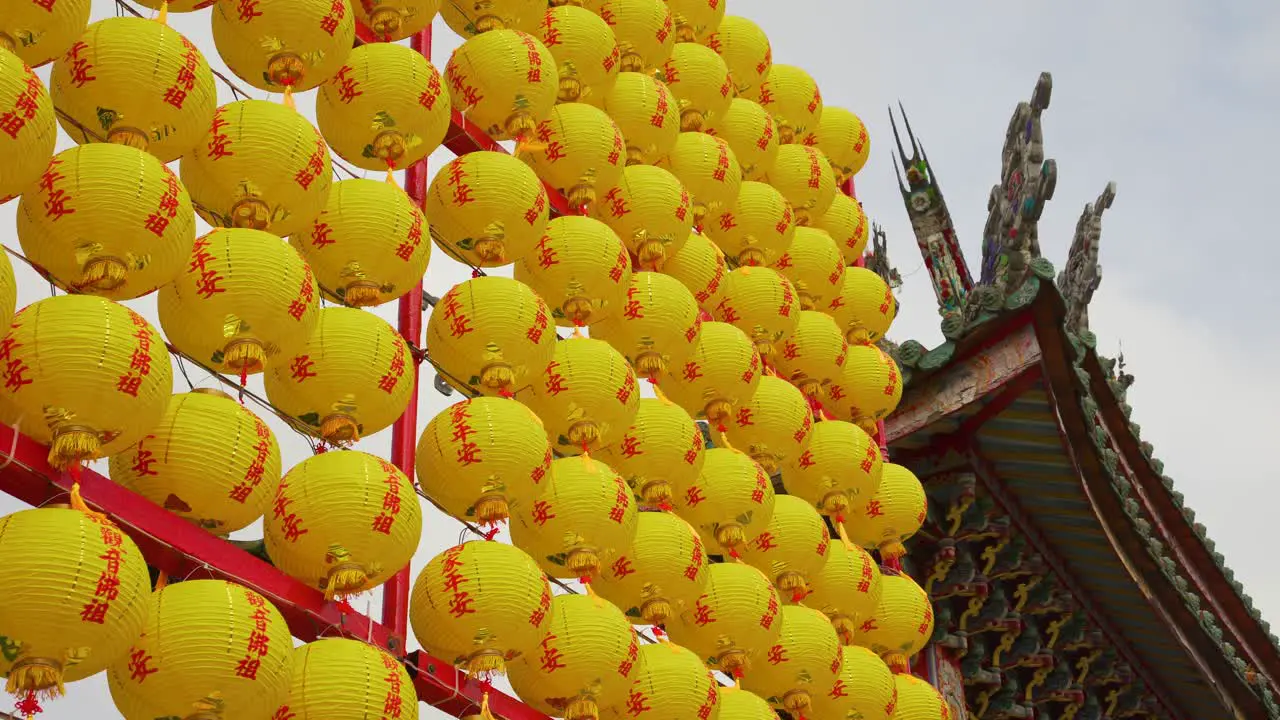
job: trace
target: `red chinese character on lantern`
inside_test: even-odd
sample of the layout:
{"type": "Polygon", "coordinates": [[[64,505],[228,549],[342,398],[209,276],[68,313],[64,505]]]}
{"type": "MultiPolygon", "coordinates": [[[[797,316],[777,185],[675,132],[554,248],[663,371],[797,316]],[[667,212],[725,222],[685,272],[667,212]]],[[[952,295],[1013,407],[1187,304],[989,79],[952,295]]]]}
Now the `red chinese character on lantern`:
{"type": "Polygon", "coordinates": [[[881,502],[882,501],[873,499],[867,503],[865,513],[866,517],[871,518],[879,517],[884,515],[881,502]]]}
{"type": "Polygon", "coordinates": [[[769,651],[766,658],[769,663],[773,665],[777,665],[785,662],[789,662],[785,649],[780,645],[774,645],[769,651]]]}
{"type": "Polygon", "coordinates": [[[239,661],[233,673],[239,677],[252,680],[256,680],[257,674],[261,665],[261,659],[245,657],[239,661]]]}
{"type": "Polygon", "coordinates": [[[128,668],[130,672],[130,679],[142,684],[148,676],[158,672],[158,668],[152,668],[149,665],[153,658],[144,650],[131,648],[130,657],[128,668]]]}
{"type": "Polygon", "coordinates": [[[685,495],[685,504],[689,507],[695,507],[706,499],[700,486],[693,485],[687,488],[685,495]]]}
{"type": "Polygon", "coordinates": [[[551,519],[556,517],[549,502],[545,500],[539,500],[534,503],[532,510],[532,518],[534,522],[540,526],[544,525],[551,519]]]}
{"type": "Polygon", "coordinates": [[[632,689],[626,704],[628,714],[632,716],[638,716],[643,713],[648,712],[652,710],[646,695],[641,690],[632,689]]]}
{"type": "Polygon", "coordinates": [[[704,376],[697,362],[693,361],[689,361],[685,363],[682,373],[683,378],[687,382],[692,382],[704,376]]]}
{"type": "Polygon", "coordinates": [[[768,551],[774,549],[778,546],[773,536],[769,531],[765,531],[751,541],[758,551],[768,551]]]}
{"type": "Polygon", "coordinates": [[[80,615],[82,622],[86,622],[98,624],[105,624],[106,614],[110,607],[109,603],[98,600],[94,600],[89,603],[84,605],[80,615]]]}
{"type": "Polygon", "coordinates": [[[291,378],[298,382],[302,382],[308,378],[315,377],[318,375],[312,369],[315,363],[310,359],[309,355],[302,355],[294,358],[291,364],[291,378]]]}
{"type": "Polygon", "coordinates": [[[633,568],[629,559],[624,556],[618,558],[611,567],[611,571],[616,579],[621,579],[636,572],[633,568]]]}
{"type": "Polygon", "coordinates": [[[563,656],[562,652],[551,643],[558,638],[556,635],[548,635],[543,640],[541,644],[543,650],[541,655],[540,664],[542,670],[549,673],[567,666],[562,662],[563,656]]]}

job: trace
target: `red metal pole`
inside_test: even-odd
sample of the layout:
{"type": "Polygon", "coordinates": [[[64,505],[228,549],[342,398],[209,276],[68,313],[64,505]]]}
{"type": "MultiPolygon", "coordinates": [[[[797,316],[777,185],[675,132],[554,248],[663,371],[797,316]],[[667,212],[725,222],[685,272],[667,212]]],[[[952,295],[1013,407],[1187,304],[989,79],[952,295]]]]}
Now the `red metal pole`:
{"type": "MultiPolygon", "coordinates": [[[[390,461],[413,481],[415,476],[414,462],[417,439],[417,424],[419,387],[418,383],[419,375],[418,365],[414,362],[412,370],[414,392],[403,414],[393,425],[390,461]]],[[[383,586],[382,624],[395,634],[407,637],[410,581],[410,568],[406,565],[383,586]]],[[[413,289],[398,301],[398,329],[403,338],[414,347],[421,346],[423,285],[420,280],[413,289]]],[[[405,190],[420,209],[424,207],[427,185],[427,158],[423,159],[406,169],[405,190]]],[[[430,61],[432,41],[430,25],[411,39],[411,47],[430,61]]]]}

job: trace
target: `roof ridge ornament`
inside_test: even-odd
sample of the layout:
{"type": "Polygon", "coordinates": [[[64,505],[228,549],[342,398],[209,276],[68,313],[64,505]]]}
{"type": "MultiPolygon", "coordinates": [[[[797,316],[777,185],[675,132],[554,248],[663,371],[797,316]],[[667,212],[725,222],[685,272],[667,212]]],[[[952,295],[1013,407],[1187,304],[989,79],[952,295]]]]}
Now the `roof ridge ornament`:
{"type": "Polygon", "coordinates": [[[1079,219],[1064,269],[1057,278],[1057,284],[1066,304],[1066,329],[1079,336],[1089,330],[1088,307],[1102,279],[1102,268],[1099,262],[1099,253],[1103,213],[1113,205],[1116,194],[1116,182],[1109,182],[1103,191],[1094,202],[1086,204],[1079,219]]]}

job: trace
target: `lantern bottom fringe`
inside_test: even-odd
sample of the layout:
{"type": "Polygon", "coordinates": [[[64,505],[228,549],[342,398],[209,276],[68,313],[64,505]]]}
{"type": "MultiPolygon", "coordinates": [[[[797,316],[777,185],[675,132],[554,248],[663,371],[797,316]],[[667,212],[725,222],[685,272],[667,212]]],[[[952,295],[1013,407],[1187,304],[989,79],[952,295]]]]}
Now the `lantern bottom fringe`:
{"type": "Polygon", "coordinates": [[[885,662],[895,674],[907,674],[910,670],[909,660],[908,656],[902,653],[890,653],[883,656],[885,662]]]}
{"type": "Polygon", "coordinates": [[[123,145],[146,151],[149,146],[149,140],[147,135],[138,128],[126,126],[115,126],[110,129],[107,134],[107,142],[113,144],[123,145]]]}
{"type": "Polygon", "coordinates": [[[654,378],[659,376],[666,370],[666,362],[662,354],[656,351],[646,351],[638,354],[635,359],[635,369],[637,374],[643,377],[649,378],[655,384],[654,378]]]}
{"type": "Polygon", "coordinates": [[[63,674],[63,663],[49,658],[27,657],[18,660],[11,668],[6,682],[6,692],[15,695],[33,693],[39,700],[47,700],[64,695],[63,674]]]}
{"type": "Polygon", "coordinates": [[[645,62],[643,57],[638,53],[632,51],[623,53],[620,59],[620,63],[619,72],[642,72],[645,68],[645,62]]]}
{"type": "Polygon", "coordinates": [[[523,111],[514,113],[507,118],[504,125],[508,137],[514,138],[520,141],[535,130],[537,126],[537,122],[530,113],[523,111]]]}
{"type": "Polygon", "coordinates": [[[566,560],[566,566],[575,576],[582,577],[594,576],[600,565],[600,560],[596,550],[584,548],[576,548],[568,553],[566,560]]]}
{"type": "Polygon", "coordinates": [[[780,589],[786,591],[791,591],[793,594],[793,601],[798,601],[804,597],[808,591],[807,583],[803,575],[795,571],[785,571],[777,577],[777,584],[780,589]]]}
{"type": "Polygon", "coordinates": [[[783,695],[783,704],[786,710],[794,715],[810,709],[811,705],[811,698],[808,692],[803,690],[792,690],[783,695]]]}
{"type": "Polygon", "coordinates": [[[399,11],[382,5],[371,14],[369,20],[369,27],[380,37],[389,42],[392,36],[398,33],[402,26],[402,19],[399,11]]]}
{"type": "Polygon", "coordinates": [[[724,547],[731,550],[742,544],[745,540],[745,535],[742,526],[736,523],[722,523],[716,528],[715,535],[717,541],[724,547]]]}
{"type": "Polygon", "coordinates": [[[574,102],[579,102],[583,92],[583,87],[581,82],[577,77],[569,76],[561,76],[559,80],[558,94],[557,99],[561,102],[569,103],[574,102]]]}
{"type": "Polygon", "coordinates": [[[344,299],[347,304],[354,307],[368,307],[378,304],[380,294],[378,285],[370,281],[356,281],[347,286],[344,293],[344,299]]]}
{"type": "Polygon", "coordinates": [[[738,267],[747,268],[765,265],[766,256],[762,250],[752,247],[748,247],[740,251],[737,256],[736,261],[738,267]]]}
{"type": "Polygon", "coordinates": [[[755,348],[763,360],[772,356],[774,351],[772,342],[766,338],[757,338],[753,340],[755,348]]]}
{"type": "Polygon", "coordinates": [[[794,208],[795,226],[806,227],[811,226],[812,218],[811,214],[808,208],[794,208]]]}
{"type": "Polygon", "coordinates": [[[872,344],[870,333],[861,323],[855,322],[846,329],[845,336],[847,342],[856,345],[868,345],[872,344]]]}
{"type": "Polygon", "coordinates": [[[592,302],[590,298],[580,295],[576,295],[565,300],[561,307],[565,317],[575,324],[576,328],[590,324],[593,312],[592,302]]]}
{"type": "Polygon", "coordinates": [[[101,291],[110,291],[121,287],[126,281],[128,268],[120,259],[112,257],[101,257],[93,259],[86,263],[82,271],[82,275],[77,287],[82,289],[86,288],[101,291]]]}
{"type": "Polygon", "coordinates": [[[748,658],[745,651],[738,649],[733,649],[721,653],[716,659],[718,665],[724,672],[734,677],[740,677],[748,670],[749,666],[748,658]]]}
{"type": "Polygon", "coordinates": [[[597,197],[596,192],[594,187],[586,184],[579,184],[569,189],[566,195],[570,207],[577,208],[588,207],[596,202],[597,197]]]}
{"type": "Polygon", "coordinates": [[[705,122],[705,114],[699,109],[689,108],[682,111],[681,116],[681,132],[697,132],[703,129],[705,122]]]}
{"type": "Polygon", "coordinates": [[[850,508],[850,502],[847,494],[843,491],[836,490],[828,493],[821,499],[820,504],[821,510],[823,514],[833,517],[839,522],[843,522],[843,514],[850,508]]]}
{"type": "Polygon", "coordinates": [[[655,507],[661,507],[665,505],[669,505],[672,498],[672,488],[669,482],[664,479],[656,479],[644,483],[640,488],[640,495],[642,499],[647,505],[655,507]]]}
{"type": "Polygon", "coordinates": [[[335,413],[327,416],[322,419],[320,430],[320,434],[325,441],[335,444],[359,441],[360,437],[358,424],[348,415],[335,413]]]}
{"type": "Polygon", "coordinates": [[[506,251],[504,237],[485,236],[476,241],[472,249],[475,254],[485,263],[490,264],[505,264],[506,260],[506,251]]]}
{"type": "Polygon", "coordinates": [[[508,520],[510,516],[510,508],[505,496],[498,494],[488,494],[482,496],[476,501],[474,508],[476,519],[482,525],[489,525],[508,520]]]}
{"type": "Polygon", "coordinates": [[[645,155],[643,150],[636,146],[628,145],[626,149],[627,153],[626,164],[628,166],[645,164],[645,155]]]}
{"type": "Polygon", "coordinates": [[[797,378],[792,380],[793,384],[808,398],[820,398],[823,384],[819,380],[807,377],[797,378]]]}
{"type": "Polygon", "coordinates": [[[752,459],[756,461],[766,473],[770,476],[776,475],[779,469],[777,460],[774,455],[764,452],[751,453],[752,459]]]}
{"type": "Polygon", "coordinates": [[[583,420],[574,424],[567,430],[566,437],[572,445],[577,447],[588,448],[598,443],[601,438],[601,434],[599,426],[595,422],[583,420]]]}
{"type": "Polygon", "coordinates": [[[261,372],[265,367],[266,355],[265,350],[261,342],[255,339],[247,338],[242,338],[231,341],[224,348],[224,364],[231,369],[245,372],[249,374],[261,372]]]}
{"type": "Polygon", "coordinates": [[[905,548],[899,540],[895,539],[880,543],[879,550],[882,559],[886,561],[896,561],[906,554],[905,548]]]}
{"type": "Polygon", "coordinates": [[[730,420],[732,415],[732,403],[723,399],[713,399],[704,406],[704,413],[709,422],[721,427],[730,420]]]}
{"type": "Polygon", "coordinates": [[[638,246],[637,251],[637,258],[643,266],[651,268],[660,271],[666,260],[666,248],[664,243],[659,239],[651,238],[643,240],[638,246]]]}
{"type": "Polygon", "coordinates": [[[830,617],[832,625],[836,631],[843,645],[848,646],[855,645],[854,640],[856,629],[856,624],[854,619],[844,615],[835,615],[830,617]]]}
{"type": "Polygon", "coordinates": [[[483,33],[492,30],[505,29],[505,23],[501,17],[494,15],[483,15],[475,20],[473,23],[477,34],[483,33]]]}
{"type": "Polygon", "coordinates": [[[232,227],[249,229],[266,230],[271,226],[271,209],[265,202],[255,197],[248,197],[238,200],[232,207],[230,213],[232,227]]]}
{"type": "Polygon", "coordinates": [[[332,600],[336,598],[343,598],[358,594],[367,588],[370,579],[367,572],[361,565],[354,563],[343,563],[336,566],[328,572],[325,593],[326,600],[332,600]]]}
{"type": "Polygon", "coordinates": [[[82,426],[67,426],[54,431],[48,457],[49,464],[60,470],[67,470],[85,460],[94,460],[101,456],[101,443],[97,433],[82,426]]]}
{"type": "Polygon", "coordinates": [[[640,609],[642,617],[649,623],[655,625],[662,625],[673,616],[673,609],[669,601],[664,598],[653,598],[642,604],[640,609]]]}
{"type": "Polygon", "coordinates": [[[599,714],[598,707],[594,700],[587,698],[578,697],[571,701],[565,711],[564,720],[598,720],[599,714]]]}
{"type": "Polygon", "coordinates": [[[514,382],[514,371],[510,366],[504,363],[495,363],[482,368],[480,375],[480,381],[483,386],[492,390],[499,391],[510,387],[514,382]]]}
{"type": "Polygon", "coordinates": [[[469,673],[474,676],[482,674],[502,674],[506,671],[504,658],[502,654],[495,650],[485,650],[467,659],[467,668],[469,673]]]}

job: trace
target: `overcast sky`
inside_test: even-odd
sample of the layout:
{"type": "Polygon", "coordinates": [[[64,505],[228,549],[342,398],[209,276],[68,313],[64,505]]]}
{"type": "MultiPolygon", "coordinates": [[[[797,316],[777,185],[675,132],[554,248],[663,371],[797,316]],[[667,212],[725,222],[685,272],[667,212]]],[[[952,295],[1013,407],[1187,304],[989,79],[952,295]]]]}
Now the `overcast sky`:
{"type": "MultiPolygon", "coordinates": [[[[1280,587],[1266,534],[1278,497],[1274,465],[1261,448],[1273,446],[1280,382],[1265,366],[1280,350],[1272,317],[1279,298],[1270,270],[1280,264],[1280,248],[1264,236],[1273,221],[1280,151],[1272,140],[1280,98],[1280,5],[1259,0],[1208,3],[1185,0],[1084,1],[1067,4],[988,0],[982,3],[728,0],[728,12],[752,18],[769,33],[776,62],[800,65],[815,75],[827,104],[844,106],[861,115],[870,127],[874,152],[856,184],[868,213],[888,231],[891,257],[906,279],[894,340],[916,339],[932,347],[941,341],[934,300],[894,179],[886,104],[902,99],[930,156],[972,266],[977,266],[988,193],[998,178],[1005,130],[1015,103],[1028,98],[1041,70],[1054,73],[1053,103],[1044,120],[1045,151],[1058,161],[1059,185],[1039,227],[1042,252],[1061,270],[1079,212],[1111,180],[1118,182],[1118,199],[1104,221],[1101,253],[1105,276],[1090,313],[1101,351],[1113,355],[1122,347],[1137,383],[1130,392],[1134,418],[1258,605],[1280,618],[1280,587]]],[[[46,704],[45,720],[114,719],[103,674],[69,687],[68,698],[46,704]]],[[[459,539],[460,525],[429,508],[414,571],[459,539]]],[[[170,16],[171,24],[195,40],[215,68],[226,70],[213,49],[206,12],[170,16]]],[[[438,296],[469,274],[437,250],[426,278],[428,291],[438,296]]],[[[308,456],[307,444],[274,421],[287,468],[308,456]]],[[[441,69],[459,39],[437,21],[433,60],[441,69]]],[[[47,295],[47,285],[20,268],[20,306],[47,295]]],[[[450,403],[427,387],[419,398],[422,425],[450,403]]],[[[0,237],[13,248],[16,201],[0,207],[0,237]]],[[[360,448],[387,456],[390,430],[363,441],[360,448]]],[[[156,321],[154,297],[128,303],[156,321]]],[[[94,0],[95,19],[115,13],[110,0],[94,0]]],[[[379,607],[378,593],[352,601],[358,610],[379,607]]],[[[298,96],[299,109],[312,116],[314,92],[298,96]]],[[[442,151],[432,157],[432,172],[450,157],[442,151]]],[[[0,511],[17,510],[18,504],[5,496],[0,511]]],[[[394,303],[379,312],[394,323],[394,303]]],[[[261,537],[253,527],[237,537],[261,537]]],[[[176,372],[175,390],[188,389],[176,372]]]]}

